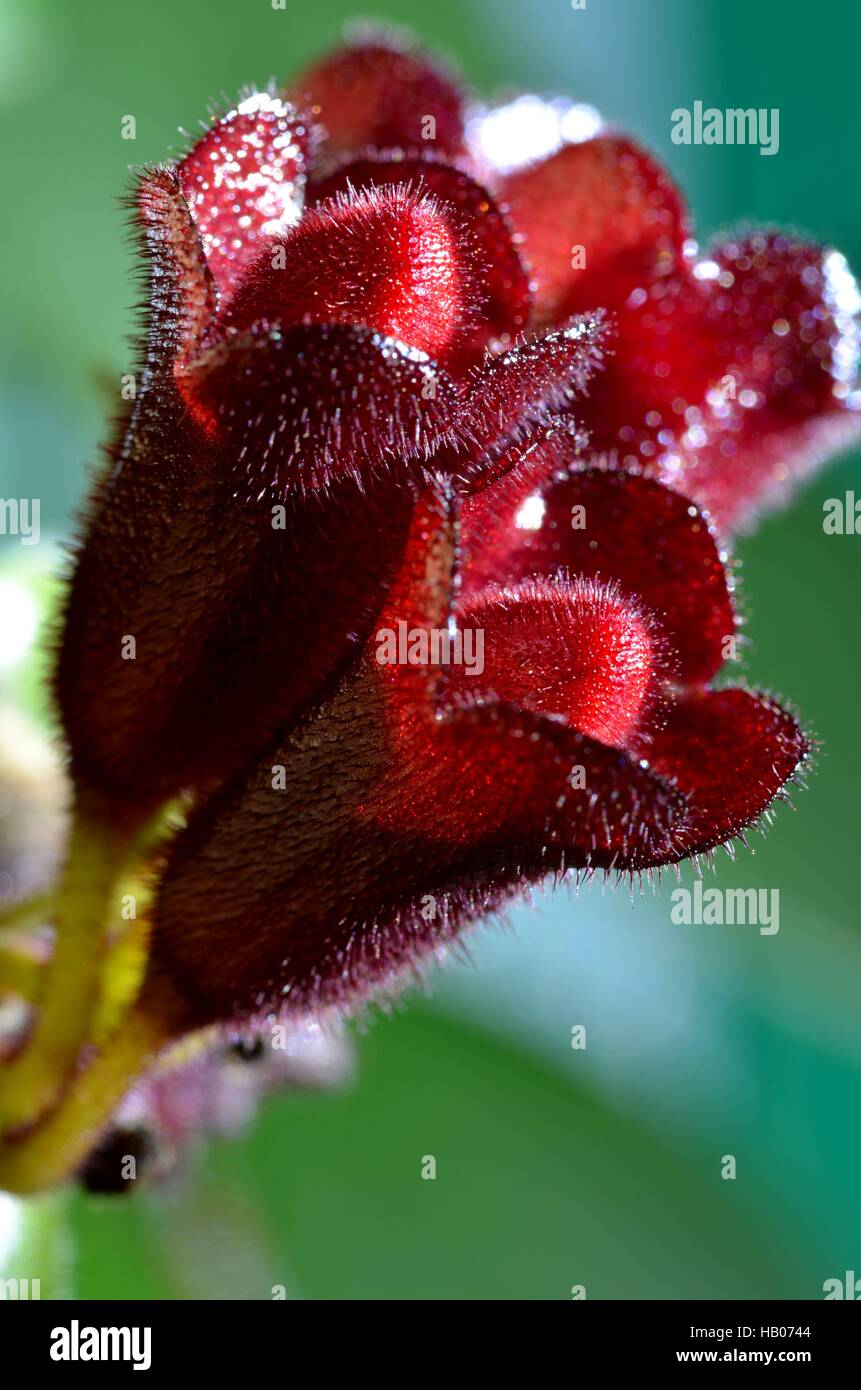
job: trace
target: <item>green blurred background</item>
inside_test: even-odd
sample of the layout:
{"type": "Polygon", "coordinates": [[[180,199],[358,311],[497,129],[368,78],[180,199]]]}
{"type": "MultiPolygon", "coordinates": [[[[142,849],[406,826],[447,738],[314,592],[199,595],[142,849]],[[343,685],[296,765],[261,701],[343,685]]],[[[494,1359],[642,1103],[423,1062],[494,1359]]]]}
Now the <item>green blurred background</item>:
{"type": "MultiPolygon", "coordinates": [[[[720,860],[719,886],[780,888],[781,932],[769,938],[748,927],[675,926],[670,922],[669,884],[632,904],[626,893],[547,896],[512,915],[513,929],[483,928],[469,941],[471,960],[454,961],[391,1016],[377,1016],[357,1038],[357,1081],[336,1093],[274,1099],[247,1140],[215,1146],[183,1183],[133,1200],[55,1199],[25,1215],[44,1291],[90,1297],[268,1298],[275,1283],[297,1298],[567,1299],[576,1283],[592,1298],[821,1298],[824,1279],[861,1269],[861,1034],[857,1012],[861,938],[858,907],[858,537],[824,537],[821,502],[853,485],[858,460],[845,459],[739,547],[751,642],[745,675],[789,697],[815,726],[825,749],[811,786],[750,855],[720,860]],[[571,1050],[573,1025],[586,1024],[588,1049],[571,1050]],[[421,1181],[421,1157],[436,1156],[437,1180],[421,1181]],[[723,1154],[736,1155],[737,1180],[721,1179],[723,1154]]],[[[128,163],[164,159],[221,95],[292,72],[360,13],[352,3],[254,0],[0,0],[0,124],[6,201],[0,381],[0,496],[41,496],[43,532],[64,537],[102,430],[106,387],[126,369],[134,292],[119,196],[128,186],[128,163]],[[136,144],[119,138],[123,115],[137,117],[136,144]]],[[[687,190],[701,239],[740,218],[780,222],[834,243],[860,268],[857,67],[861,17],[841,0],[696,0],[590,0],[580,13],[566,0],[377,1],[374,16],[408,24],[454,59],[482,92],[529,87],[574,94],[632,130],[663,156],[687,190]],[[707,104],[780,107],[780,154],[767,160],[752,149],[671,146],[670,111],[699,99],[707,104]]],[[[0,574],[40,594],[53,551],[0,537],[0,574]]],[[[0,680],[38,712],[32,660],[23,657],[0,680]]],[[[4,1204],[0,1229],[10,1242],[21,1214],[4,1204]]]]}

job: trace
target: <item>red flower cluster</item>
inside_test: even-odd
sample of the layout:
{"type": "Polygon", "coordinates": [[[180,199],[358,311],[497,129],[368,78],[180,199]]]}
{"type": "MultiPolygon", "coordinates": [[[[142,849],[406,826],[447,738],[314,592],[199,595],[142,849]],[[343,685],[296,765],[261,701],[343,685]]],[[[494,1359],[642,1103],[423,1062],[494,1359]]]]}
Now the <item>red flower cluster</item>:
{"type": "Polygon", "coordinates": [[[631,141],[606,130],[500,172],[489,161],[496,112],[465,119],[462,97],[448,77],[412,50],[373,41],[334,54],[300,78],[287,97],[257,93],[220,120],[179,164],[143,175],[136,200],[152,267],[153,299],[143,385],[97,500],[72,586],[58,684],[77,775],[113,796],[147,806],[192,786],[198,805],[172,849],[156,901],[153,970],[172,979],[194,1024],[257,1010],[288,996],[300,1008],[349,1003],[533,878],[563,868],[641,871],[713,850],[762,816],[809,750],[796,721],[769,698],[740,688],[711,689],[737,630],[726,556],[714,534],[746,520],[859,421],[850,393],[856,325],[841,307],[839,257],[785,236],[753,233],[696,255],[682,199],[655,161],[631,141]],[[406,628],[482,634],[484,668],[379,663],[377,632],[406,628]],[[116,659],[121,634],[135,635],[136,660],[116,659]]]}
{"type": "Polygon", "coordinates": [[[837,444],[858,436],[857,333],[843,258],[788,236],[752,232],[697,254],[682,199],[658,164],[632,141],[603,128],[575,142],[576,109],[534,101],[471,114],[450,78],[412,49],[372,40],[333,54],[282,94],[256,93],[216,123],[181,162],[144,173],[134,197],[152,293],[139,388],[95,496],[69,593],[57,684],[79,794],[137,827],[180,792],[192,793],[189,823],[175,835],[157,878],[149,968],[136,1010],[161,1021],[162,1037],[284,1005],[301,1012],[364,998],[533,879],[568,869],[639,874],[728,844],[765,813],[809,752],[793,716],[764,694],[713,684],[738,639],[726,540],[837,444]],[[536,110],[559,127],[556,148],[537,156],[528,138],[536,110]],[[503,130],[517,131],[517,150],[499,150],[503,130]]]}

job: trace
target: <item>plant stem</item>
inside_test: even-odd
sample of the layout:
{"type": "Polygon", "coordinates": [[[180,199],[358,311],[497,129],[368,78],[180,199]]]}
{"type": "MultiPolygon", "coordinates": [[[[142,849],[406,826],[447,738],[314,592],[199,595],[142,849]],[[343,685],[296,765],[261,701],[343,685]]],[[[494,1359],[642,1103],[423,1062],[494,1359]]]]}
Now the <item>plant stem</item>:
{"type": "Polygon", "coordinates": [[[166,1020],[136,1006],[130,1011],[109,1045],[74,1077],[61,1102],[50,1116],[29,1133],[0,1144],[0,1188],[19,1194],[35,1192],[51,1187],[69,1177],[80,1165],[104,1128],[112,1112],[137,1075],[151,1065],[158,1052],[171,1040],[171,1029],[166,1020]]]}
{"type": "Polygon", "coordinates": [[[44,978],[45,964],[32,956],[0,944],[0,996],[11,994],[33,1005],[38,1001],[44,978]]]}
{"type": "Polygon", "coordinates": [[[0,908],[0,929],[20,926],[38,917],[48,918],[53,907],[55,895],[53,889],[39,892],[28,898],[8,904],[0,908]]]}
{"type": "Polygon", "coordinates": [[[56,894],[54,916],[56,939],[52,960],[46,968],[46,977],[34,1030],[21,1052],[0,1070],[0,1133],[34,1123],[55,1101],[88,1036],[100,992],[103,957],[103,937],[115,890],[141,828],[140,822],[124,820],[95,794],[84,792],[74,805],[64,871],[56,894]]]}

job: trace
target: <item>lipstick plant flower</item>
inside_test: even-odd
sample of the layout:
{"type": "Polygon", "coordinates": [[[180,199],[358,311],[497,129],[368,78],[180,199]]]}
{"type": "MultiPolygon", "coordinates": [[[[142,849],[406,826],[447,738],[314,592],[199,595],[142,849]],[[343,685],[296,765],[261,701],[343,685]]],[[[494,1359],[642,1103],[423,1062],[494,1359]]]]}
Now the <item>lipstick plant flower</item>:
{"type": "Polygon", "coordinates": [[[0,991],[26,995],[27,1016],[0,1065],[0,1184],[27,1192],[112,1161],[111,1116],[170,1110],[171,1078],[202,1076],[223,1039],[341,1018],[394,989],[472,924],[548,875],[643,877],[745,840],[810,757],[810,739],[787,708],[731,678],[738,631],[730,541],[834,450],[859,437],[857,289],[840,253],[773,230],[733,234],[701,252],[680,193],[651,154],[572,104],[526,97],[492,109],[469,102],[453,78],[410,43],[373,34],[325,58],[283,88],[249,93],[176,162],[143,170],[130,201],[148,289],[135,396],[119,422],[82,522],[57,644],[55,686],[73,791],[64,868],[53,892],[5,907],[5,932],[53,928],[53,951],[23,987],[13,945],[0,946],[0,991]],[[393,632],[418,640],[407,660],[380,656],[393,632]],[[457,665],[458,639],[479,635],[482,663],[457,665]]]}

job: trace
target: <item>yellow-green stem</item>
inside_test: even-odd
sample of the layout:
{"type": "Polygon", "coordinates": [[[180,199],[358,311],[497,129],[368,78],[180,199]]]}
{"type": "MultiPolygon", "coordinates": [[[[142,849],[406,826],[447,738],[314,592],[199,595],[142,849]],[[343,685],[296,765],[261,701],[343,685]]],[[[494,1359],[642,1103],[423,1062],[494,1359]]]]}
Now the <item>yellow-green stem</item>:
{"type": "Polygon", "coordinates": [[[52,890],[42,891],[28,898],[5,905],[0,909],[0,928],[4,929],[25,924],[40,917],[47,918],[51,911],[54,901],[54,891],[52,890]]]}
{"type": "Polygon", "coordinates": [[[108,1046],[74,1077],[61,1102],[49,1117],[27,1134],[0,1143],[0,1188],[20,1195],[53,1187],[73,1174],[85,1158],[110,1118],[111,1113],[139,1073],[147,1068],[161,1049],[171,1040],[170,1030],[165,1022],[138,1008],[133,1008],[108,1046]]]}
{"type": "Polygon", "coordinates": [[[0,1134],[33,1123],[54,1103],[89,1034],[100,991],[104,933],[115,890],[141,825],[123,820],[96,796],[81,794],[73,810],[65,866],[55,899],[54,920],[56,939],[33,1032],[20,1054],[0,1070],[0,1134]]]}
{"type": "Polygon", "coordinates": [[[0,996],[12,994],[30,1004],[36,1003],[40,994],[44,976],[45,964],[32,956],[14,950],[0,944],[0,996]]]}

